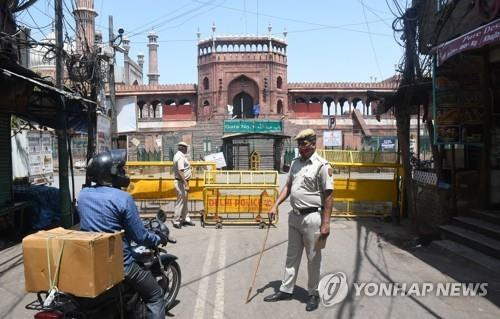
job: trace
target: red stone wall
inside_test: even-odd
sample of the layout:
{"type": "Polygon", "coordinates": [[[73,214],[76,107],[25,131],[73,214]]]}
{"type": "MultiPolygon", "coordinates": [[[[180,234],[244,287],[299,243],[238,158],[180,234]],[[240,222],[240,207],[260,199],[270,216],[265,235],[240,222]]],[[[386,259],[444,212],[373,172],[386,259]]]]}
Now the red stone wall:
{"type": "Polygon", "coordinates": [[[292,105],[295,117],[298,118],[322,118],[322,104],[320,103],[296,103],[292,105]]]}

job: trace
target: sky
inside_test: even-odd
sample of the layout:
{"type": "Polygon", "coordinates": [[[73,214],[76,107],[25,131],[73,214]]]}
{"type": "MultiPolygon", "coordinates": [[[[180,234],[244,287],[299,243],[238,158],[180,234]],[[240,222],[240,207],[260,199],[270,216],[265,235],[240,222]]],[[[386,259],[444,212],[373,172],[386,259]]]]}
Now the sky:
{"type": "MultiPolygon", "coordinates": [[[[396,11],[394,1],[398,1],[401,7],[405,8],[410,0],[239,0],[143,0],[139,1],[125,0],[95,0],[94,8],[98,13],[96,20],[96,29],[102,31],[103,39],[108,40],[108,16],[113,15],[114,29],[123,28],[131,43],[130,56],[135,60],[139,51],[145,54],[145,75],[143,80],[147,84],[147,34],[153,29],[158,35],[160,84],[197,83],[197,32],[199,28],[202,39],[212,36],[212,23],[216,25],[215,35],[268,35],[268,25],[272,26],[272,36],[283,37],[283,30],[287,30],[288,82],[362,82],[379,81],[395,74],[395,65],[399,63],[404,51],[395,41],[391,25],[396,11]]],[[[39,0],[35,5],[17,16],[18,23],[32,27],[32,37],[39,40],[50,32],[54,13],[54,0],[39,0]]],[[[64,0],[65,27],[69,35],[73,34],[74,20],[70,14],[74,0],[64,0]]]]}

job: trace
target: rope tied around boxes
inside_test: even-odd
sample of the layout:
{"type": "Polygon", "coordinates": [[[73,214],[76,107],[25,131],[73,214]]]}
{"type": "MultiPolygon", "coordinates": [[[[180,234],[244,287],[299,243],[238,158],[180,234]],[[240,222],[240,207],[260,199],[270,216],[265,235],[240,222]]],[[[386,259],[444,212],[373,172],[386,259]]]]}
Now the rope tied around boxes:
{"type": "Polygon", "coordinates": [[[51,272],[50,251],[50,246],[49,244],[51,239],[56,238],[58,237],[56,236],[50,236],[52,237],[47,237],[46,242],[48,269],[49,285],[49,295],[58,292],[57,284],[59,279],[60,267],[61,262],[65,244],[66,243],[63,239],[62,244],[57,261],[54,277],[53,278],[51,272]]]}

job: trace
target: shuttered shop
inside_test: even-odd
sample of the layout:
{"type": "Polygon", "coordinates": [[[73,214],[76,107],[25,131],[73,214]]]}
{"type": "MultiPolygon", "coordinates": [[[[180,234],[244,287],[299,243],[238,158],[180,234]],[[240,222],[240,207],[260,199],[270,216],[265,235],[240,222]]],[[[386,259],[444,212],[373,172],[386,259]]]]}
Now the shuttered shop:
{"type": "Polygon", "coordinates": [[[12,172],[11,157],[11,143],[10,120],[10,115],[0,114],[0,205],[4,205],[8,201],[12,200],[11,191],[12,172]]]}

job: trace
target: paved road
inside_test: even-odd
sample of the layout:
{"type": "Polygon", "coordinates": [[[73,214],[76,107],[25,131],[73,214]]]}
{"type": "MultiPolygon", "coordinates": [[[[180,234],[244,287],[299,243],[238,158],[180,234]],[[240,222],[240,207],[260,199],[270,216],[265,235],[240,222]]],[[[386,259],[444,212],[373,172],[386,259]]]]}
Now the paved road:
{"type": "MultiPolygon", "coordinates": [[[[179,318],[413,318],[500,318],[500,275],[444,254],[431,247],[412,248],[406,251],[397,247],[406,244],[405,228],[375,220],[336,220],[332,222],[332,235],[324,252],[322,275],[338,271],[346,273],[349,284],[356,282],[398,282],[403,283],[422,282],[489,282],[489,295],[485,297],[437,297],[429,295],[424,297],[371,297],[365,296],[355,297],[352,287],[348,297],[341,303],[329,308],[322,307],[312,313],[305,312],[307,274],[305,256],[302,261],[293,300],[267,304],[261,299],[279,287],[283,272],[287,241],[286,212],[289,205],[286,201],[282,206],[281,220],[276,228],[271,228],[266,248],[256,280],[250,302],[246,305],[245,300],[256,262],[266,231],[253,227],[202,228],[199,224],[179,230],[171,228],[179,243],[170,246],[170,252],[178,256],[182,271],[182,286],[178,297],[179,303],[168,315],[179,318]]],[[[33,294],[26,294],[23,289],[24,284],[21,247],[18,245],[0,252],[0,318],[32,318],[33,314],[24,309],[24,305],[35,298],[33,294]]]]}

